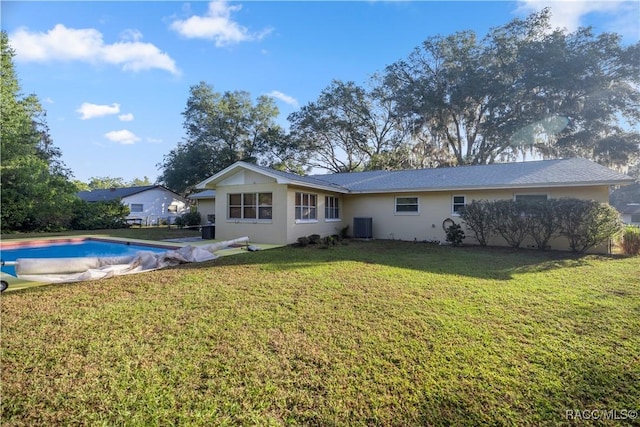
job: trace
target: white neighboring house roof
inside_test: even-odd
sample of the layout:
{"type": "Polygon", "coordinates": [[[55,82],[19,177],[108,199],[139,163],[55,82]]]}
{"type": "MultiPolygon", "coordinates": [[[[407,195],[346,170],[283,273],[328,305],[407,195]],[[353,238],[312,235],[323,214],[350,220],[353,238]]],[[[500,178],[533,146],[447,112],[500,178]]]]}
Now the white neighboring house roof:
{"type": "Polygon", "coordinates": [[[120,188],[98,189],[77,192],[77,196],[83,200],[89,202],[108,201],[118,199],[122,199],[137,194],[156,189],[163,190],[172,194],[176,199],[183,200],[185,199],[177,193],[161,185],[151,185],[147,186],[125,187],[120,188]]]}
{"type": "Polygon", "coordinates": [[[204,189],[233,175],[240,169],[247,169],[271,177],[281,184],[291,184],[343,193],[373,193],[429,191],[453,191],[483,189],[529,188],[631,184],[634,179],[586,159],[580,158],[562,159],[469,166],[391,171],[383,170],[306,176],[302,176],[244,162],[237,162],[198,184],[195,188],[204,189]]]}

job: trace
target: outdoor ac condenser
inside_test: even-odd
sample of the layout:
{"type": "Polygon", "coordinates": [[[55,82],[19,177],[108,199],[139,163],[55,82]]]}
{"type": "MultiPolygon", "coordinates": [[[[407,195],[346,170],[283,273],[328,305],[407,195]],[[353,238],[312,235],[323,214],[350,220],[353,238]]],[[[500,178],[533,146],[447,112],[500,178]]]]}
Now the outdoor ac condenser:
{"type": "Polygon", "coordinates": [[[369,239],[373,239],[372,218],[370,217],[354,217],[353,232],[353,238],[369,239]]]}

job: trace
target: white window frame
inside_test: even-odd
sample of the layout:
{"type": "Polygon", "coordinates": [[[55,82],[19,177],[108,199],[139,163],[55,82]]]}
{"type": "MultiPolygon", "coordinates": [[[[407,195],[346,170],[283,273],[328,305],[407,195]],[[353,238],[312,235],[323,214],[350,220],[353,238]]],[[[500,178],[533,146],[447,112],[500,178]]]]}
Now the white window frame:
{"type": "Polygon", "coordinates": [[[325,196],[325,222],[333,222],[341,220],[340,211],[340,206],[339,197],[333,196],[325,196]]]}
{"type": "Polygon", "coordinates": [[[462,195],[458,194],[459,195],[452,195],[452,200],[451,198],[452,203],[451,214],[453,216],[461,216],[462,213],[467,203],[467,200],[466,195],[462,195]],[[460,196],[463,200],[461,205],[458,201],[458,203],[456,203],[456,198],[460,198],[460,196]],[[456,210],[456,207],[462,207],[462,211],[458,210],[456,210]]]}
{"type": "Polygon", "coordinates": [[[296,223],[316,223],[318,220],[317,210],[318,212],[318,195],[314,193],[300,192],[295,192],[294,197],[294,215],[296,223]]]}
{"type": "Polygon", "coordinates": [[[273,217],[273,193],[269,192],[244,192],[240,193],[227,193],[227,221],[231,222],[268,223],[272,223],[273,217]],[[240,196],[240,204],[231,204],[231,196],[240,196]],[[240,210],[240,217],[231,217],[231,210],[232,208],[240,210]],[[268,194],[271,199],[271,204],[262,202],[263,196],[268,194]],[[261,218],[262,213],[268,210],[272,211],[270,217],[261,218]],[[254,212],[254,216],[247,216],[247,210],[252,208],[254,212]],[[247,196],[251,196],[253,199],[253,203],[246,203],[247,196]]]}
{"type": "Polygon", "coordinates": [[[403,195],[401,196],[395,196],[394,201],[394,211],[395,215],[420,215],[420,204],[419,197],[414,195],[403,195]],[[415,211],[412,210],[408,211],[397,210],[399,206],[415,206],[415,211]],[[415,199],[415,203],[404,203],[400,204],[398,203],[399,199],[415,199]]]}

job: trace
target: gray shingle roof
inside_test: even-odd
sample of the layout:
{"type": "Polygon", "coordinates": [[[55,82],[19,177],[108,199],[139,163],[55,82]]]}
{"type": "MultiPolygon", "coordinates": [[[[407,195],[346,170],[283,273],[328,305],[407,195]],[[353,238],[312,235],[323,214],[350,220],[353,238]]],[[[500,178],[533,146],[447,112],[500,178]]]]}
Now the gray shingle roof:
{"type": "Polygon", "coordinates": [[[195,193],[194,193],[188,196],[189,199],[195,199],[193,200],[202,199],[211,199],[216,197],[216,191],[214,190],[205,190],[195,193]]]}
{"type": "Polygon", "coordinates": [[[97,189],[89,191],[81,191],[76,194],[81,199],[88,202],[107,201],[124,198],[136,194],[156,188],[160,188],[173,193],[172,191],[160,185],[152,185],[148,186],[141,186],[120,188],[104,189],[97,189]]]}
{"type": "Polygon", "coordinates": [[[521,188],[541,186],[559,186],[592,185],[631,183],[633,179],[591,161],[580,158],[498,164],[444,168],[394,171],[377,171],[350,173],[342,173],[312,176],[314,179],[342,187],[352,192],[426,191],[499,188],[521,188]]]}

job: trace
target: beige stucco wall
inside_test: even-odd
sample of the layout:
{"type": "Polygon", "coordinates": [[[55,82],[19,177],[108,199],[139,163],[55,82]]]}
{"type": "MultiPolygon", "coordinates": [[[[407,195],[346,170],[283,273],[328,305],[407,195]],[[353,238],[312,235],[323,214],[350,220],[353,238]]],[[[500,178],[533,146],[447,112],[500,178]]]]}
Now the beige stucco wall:
{"type": "Polygon", "coordinates": [[[215,215],[215,199],[197,199],[197,210],[200,215],[201,220],[201,224],[204,225],[208,223],[207,216],[210,215],[215,215]]]}
{"type": "MultiPolygon", "coordinates": [[[[608,202],[608,188],[604,186],[590,187],[558,188],[546,189],[542,188],[518,189],[429,192],[400,193],[396,194],[372,194],[348,195],[344,197],[345,214],[343,218],[353,231],[353,217],[371,217],[373,225],[373,237],[379,239],[390,239],[446,242],[446,236],[443,226],[443,220],[450,218],[461,224],[461,218],[452,213],[452,206],[453,196],[465,196],[467,204],[474,200],[485,200],[514,199],[516,194],[547,194],[549,198],[571,197],[596,200],[602,202],[608,202]],[[395,200],[396,196],[413,197],[418,197],[419,213],[395,213],[395,200]]],[[[551,242],[552,249],[568,249],[568,244],[560,239],[556,239],[551,242]]],[[[505,245],[504,240],[500,237],[496,237],[489,243],[493,245],[505,245]]],[[[468,236],[464,243],[476,243],[471,232],[465,232],[468,236]]],[[[532,242],[524,241],[523,247],[532,246],[532,242]]]]}

